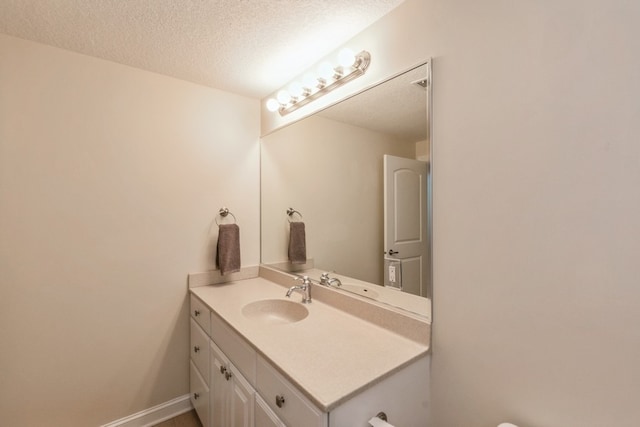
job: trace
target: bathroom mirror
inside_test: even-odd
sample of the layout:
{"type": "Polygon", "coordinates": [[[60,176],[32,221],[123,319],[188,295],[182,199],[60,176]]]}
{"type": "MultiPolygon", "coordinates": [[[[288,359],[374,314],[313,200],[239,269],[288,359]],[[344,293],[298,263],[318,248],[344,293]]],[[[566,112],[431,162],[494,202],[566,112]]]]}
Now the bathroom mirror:
{"type": "MultiPolygon", "coordinates": [[[[261,143],[261,258],[262,264],[320,280],[320,274],[328,272],[343,283],[337,289],[358,294],[430,318],[431,274],[430,222],[431,218],[430,163],[430,84],[430,63],[427,62],[319,112],[263,137],[261,143]],[[419,247],[422,261],[417,264],[407,257],[400,259],[403,253],[390,243],[385,243],[385,209],[395,211],[397,207],[385,207],[383,159],[385,155],[397,158],[418,160],[425,172],[404,198],[409,204],[409,210],[420,213],[419,234],[395,238],[412,242],[419,247]],[[288,261],[289,221],[305,222],[307,264],[294,264],[288,261]],[[416,288],[407,284],[420,280],[416,288]],[[296,211],[291,216],[286,212],[290,208],[296,211]]],[[[395,223],[389,222],[388,231],[411,222],[400,219],[395,223]]],[[[403,197],[388,196],[395,200],[403,197]]]]}

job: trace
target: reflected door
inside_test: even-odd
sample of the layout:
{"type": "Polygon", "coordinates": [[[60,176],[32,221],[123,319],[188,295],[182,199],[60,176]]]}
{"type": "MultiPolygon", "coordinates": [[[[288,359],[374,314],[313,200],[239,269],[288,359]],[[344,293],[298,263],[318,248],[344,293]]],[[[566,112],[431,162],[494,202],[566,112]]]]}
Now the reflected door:
{"type": "Polygon", "coordinates": [[[416,160],[384,155],[383,161],[384,175],[384,213],[385,285],[392,286],[413,294],[423,296],[427,296],[427,269],[428,255],[427,234],[428,230],[427,219],[427,163],[416,160]]]}

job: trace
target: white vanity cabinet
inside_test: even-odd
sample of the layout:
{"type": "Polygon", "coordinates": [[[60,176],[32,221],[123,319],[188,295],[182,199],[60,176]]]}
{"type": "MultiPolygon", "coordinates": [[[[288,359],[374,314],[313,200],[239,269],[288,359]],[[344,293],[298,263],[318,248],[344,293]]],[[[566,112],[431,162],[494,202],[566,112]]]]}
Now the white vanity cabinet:
{"type": "MultiPolygon", "coordinates": [[[[254,328],[242,317],[237,308],[245,306],[244,296],[264,292],[258,298],[281,298],[282,288],[275,284],[272,292],[266,287],[272,284],[260,278],[253,282],[235,282],[232,286],[214,287],[191,290],[191,400],[204,427],[368,427],[368,420],[380,412],[385,412],[391,424],[407,427],[423,427],[427,425],[428,405],[429,357],[426,345],[414,342],[368,324],[317,303],[312,307],[314,319],[306,320],[305,327],[312,328],[322,327],[323,334],[331,327],[331,344],[344,349],[349,348],[351,341],[344,338],[370,334],[371,340],[358,340],[358,352],[364,347],[369,349],[367,358],[355,360],[348,354],[329,351],[325,354],[324,345],[315,346],[313,354],[308,348],[299,349],[309,371],[301,370],[296,348],[291,343],[309,338],[309,331],[299,328],[254,328]],[[393,368],[375,369],[399,353],[405,358],[393,368]],[[325,370],[331,365],[331,372],[319,375],[313,372],[316,365],[325,370]],[[281,346],[291,348],[284,353],[281,346]]],[[[305,342],[307,347],[316,345],[310,340],[305,342]]]]}
{"type": "Polygon", "coordinates": [[[197,298],[191,296],[191,400],[203,425],[207,427],[267,427],[271,426],[284,427],[290,426],[327,427],[327,415],[315,407],[264,359],[257,355],[256,351],[230,328],[220,317],[210,311],[197,298]],[[200,321],[209,318],[210,337],[200,325],[200,321]],[[260,386],[264,399],[257,395],[254,386],[260,386]],[[265,403],[265,399],[270,399],[270,404],[265,403]]]}
{"type": "Polygon", "coordinates": [[[198,299],[191,295],[190,344],[191,350],[190,371],[190,381],[191,401],[204,427],[254,427],[254,407],[255,391],[251,383],[255,381],[255,367],[256,351],[245,342],[227,326],[198,299]],[[242,372],[230,361],[225,352],[231,356],[238,365],[243,367],[243,371],[254,377],[251,382],[244,377],[242,372]],[[210,336],[214,337],[226,351],[223,351],[210,336]],[[204,324],[206,328],[200,327],[204,324]]]}

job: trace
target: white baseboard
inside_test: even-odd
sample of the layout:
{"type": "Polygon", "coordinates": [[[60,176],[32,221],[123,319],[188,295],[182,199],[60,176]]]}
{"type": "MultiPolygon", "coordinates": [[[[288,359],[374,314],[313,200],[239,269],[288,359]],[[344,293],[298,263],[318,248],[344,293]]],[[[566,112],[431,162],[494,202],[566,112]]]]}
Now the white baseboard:
{"type": "Polygon", "coordinates": [[[149,427],[194,409],[190,401],[190,395],[187,394],[131,415],[109,423],[100,427],[149,427]]]}

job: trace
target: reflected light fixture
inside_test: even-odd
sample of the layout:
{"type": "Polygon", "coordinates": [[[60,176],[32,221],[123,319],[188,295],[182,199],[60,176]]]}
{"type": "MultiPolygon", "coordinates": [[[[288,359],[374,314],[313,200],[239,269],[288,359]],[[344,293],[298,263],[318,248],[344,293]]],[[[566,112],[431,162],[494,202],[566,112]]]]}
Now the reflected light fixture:
{"type": "Polygon", "coordinates": [[[338,55],[337,66],[325,61],[318,66],[317,75],[309,73],[304,76],[301,81],[294,81],[288,87],[277,92],[275,98],[271,98],[266,101],[266,108],[272,112],[278,111],[281,116],[290,113],[352,80],[364,74],[370,64],[371,56],[366,50],[355,55],[350,49],[343,49],[338,55]]]}

